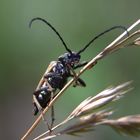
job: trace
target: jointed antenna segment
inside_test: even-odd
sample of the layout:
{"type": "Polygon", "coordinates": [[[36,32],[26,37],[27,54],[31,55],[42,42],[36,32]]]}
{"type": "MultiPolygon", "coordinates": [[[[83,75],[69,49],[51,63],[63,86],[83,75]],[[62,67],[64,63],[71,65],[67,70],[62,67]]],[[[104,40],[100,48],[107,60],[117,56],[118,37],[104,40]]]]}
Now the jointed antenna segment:
{"type": "Polygon", "coordinates": [[[72,53],[72,52],[67,46],[63,39],[57,30],[46,20],[42,18],[38,17],[37,17],[35,18],[34,18],[30,21],[29,26],[31,28],[32,23],[37,20],[39,20],[45,23],[54,31],[61,41],[65,48],[68,52],[72,53]]]}
{"type": "Polygon", "coordinates": [[[119,29],[118,28],[122,29],[126,31],[128,36],[129,36],[129,32],[128,32],[126,27],[122,26],[114,26],[110,28],[101,33],[96,36],[86,45],[84,45],[86,46],[77,53],[79,54],[85,51],[93,42],[101,36],[115,29],[119,29]]]}

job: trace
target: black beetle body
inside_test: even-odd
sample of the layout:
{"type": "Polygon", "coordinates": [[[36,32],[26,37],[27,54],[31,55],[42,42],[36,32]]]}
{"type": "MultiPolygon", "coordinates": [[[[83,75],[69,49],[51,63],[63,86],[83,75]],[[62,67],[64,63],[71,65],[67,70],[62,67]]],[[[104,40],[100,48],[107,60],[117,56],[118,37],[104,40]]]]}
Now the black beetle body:
{"type": "MultiPolygon", "coordinates": [[[[51,96],[51,92],[55,93],[57,89],[61,90],[67,82],[67,81],[69,77],[73,77],[74,75],[71,73],[70,68],[71,67],[72,69],[76,69],[77,67],[81,67],[81,64],[79,63],[80,59],[80,55],[74,52],[70,53],[66,53],[58,58],[58,61],[52,61],[48,67],[43,77],[43,80],[39,88],[34,93],[35,96],[37,100],[41,107],[41,108],[45,108],[48,104],[50,102],[51,96]],[[47,83],[46,84],[46,79],[52,89],[52,91],[50,91],[50,89],[47,83]]],[[[86,86],[85,82],[82,79],[78,78],[75,86],[78,85],[80,85],[84,87],[86,86]]],[[[38,108],[37,104],[34,101],[34,115],[36,115],[37,114],[39,109],[38,108]]],[[[86,64],[86,62],[82,64],[82,66],[86,64]]]]}

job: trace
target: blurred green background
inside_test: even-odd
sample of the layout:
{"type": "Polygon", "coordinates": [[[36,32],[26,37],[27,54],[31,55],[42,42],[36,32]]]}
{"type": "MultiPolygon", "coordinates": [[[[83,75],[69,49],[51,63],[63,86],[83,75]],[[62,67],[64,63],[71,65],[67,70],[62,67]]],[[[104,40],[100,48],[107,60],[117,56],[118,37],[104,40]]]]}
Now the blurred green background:
{"type": "MultiPolygon", "coordinates": [[[[72,0],[68,1],[64,0],[14,0],[10,1],[6,0],[0,0],[0,78],[0,140],[18,140],[32,124],[35,118],[32,114],[32,93],[50,61],[57,60],[58,56],[64,53],[65,50],[57,36],[44,24],[40,22],[33,23],[32,30],[28,28],[29,21],[35,17],[41,17],[46,19],[53,24],[63,37],[70,48],[75,51],[78,51],[96,35],[106,29],[115,25],[124,25],[127,27],[140,18],[140,0],[119,0],[115,1],[109,0],[72,0]]],[[[127,48],[129,49],[124,49],[109,56],[104,59],[93,69],[84,73],[82,77],[87,82],[87,87],[83,88],[79,87],[75,88],[69,88],[64,95],[64,96],[59,99],[55,105],[55,109],[57,122],[61,121],[77,105],[83,100],[89,96],[97,94],[98,92],[111,85],[115,85],[130,80],[134,80],[133,86],[136,88],[131,93],[117,103],[113,104],[113,108],[117,108],[117,112],[113,115],[116,117],[132,114],[136,114],[140,113],[139,107],[140,105],[140,90],[139,86],[140,80],[139,74],[140,68],[139,59],[140,61],[140,48],[127,48]]],[[[70,136],[66,136],[58,137],[57,140],[71,139],[80,140],[90,139],[99,140],[106,140],[110,139],[115,140],[137,140],[138,138],[120,136],[111,129],[105,126],[97,128],[97,130],[83,135],[83,137],[78,138],[70,136]]],[[[89,60],[95,56],[100,51],[121,33],[121,30],[114,30],[98,40],[85,51],[82,55],[82,60],[89,60]]],[[[42,122],[36,130],[32,134],[29,138],[30,139],[39,134],[45,131],[47,127],[42,122]]]]}

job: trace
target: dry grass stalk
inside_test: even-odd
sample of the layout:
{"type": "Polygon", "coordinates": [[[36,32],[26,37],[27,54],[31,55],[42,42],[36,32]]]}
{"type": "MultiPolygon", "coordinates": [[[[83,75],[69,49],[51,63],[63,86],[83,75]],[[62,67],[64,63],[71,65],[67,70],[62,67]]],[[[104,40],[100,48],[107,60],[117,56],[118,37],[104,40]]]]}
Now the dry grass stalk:
{"type": "Polygon", "coordinates": [[[82,133],[83,133],[95,130],[97,126],[102,125],[106,125],[111,127],[121,134],[129,135],[134,136],[140,136],[140,115],[136,115],[128,116],[117,119],[108,119],[108,117],[112,115],[114,111],[108,109],[100,110],[102,106],[106,105],[119,99],[124,96],[125,92],[126,93],[133,88],[130,87],[131,82],[127,82],[115,87],[109,88],[105,90],[93,97],[90,97],[85,100],[79,105],[75,108],[73,112],[61,123],[56,126],[52,129],[53,131],[57,128],[63,125],[68,125],[65,129],[61,130],[58,130],[58,132],[55,132],[55,135],[51,135],[45,136],[45,135],[49,134],[49,131],[46,132],[41,135],[35,139],[33,140],[47,140],[51,138],[65,134],[71,135],[78,136],[82,133]],[[73,120],[77,120],[73,124],[69,126],[69,122],[73,120]],[[41,137],[46,136],[43,138],[41,137]]]}
{"type": "MultiPolygon", "coordinates": [[[[123,47],[126,47],[127,42],[131,39],[133,40],[128,44],[132,44],[137,45],[137,44],[138,43],[133,41],[136,40],[138,35],[140,34],[139,30],[138,32],[133,33],[133,36],[131,35],[123,40],[121,39],[128,33],[126,32],[125,32],[122,34],[117,38],[102,51],[95,57],[85,66],[78,72],[80,73],[77,73],[77,77],[79,77],[83,72],[92,67],[95,65],[96,65],[97,61],[103,58],[107,55],[117,50],[118,50],[123,47]],[[125,45],[123,45],[124,43],[125,45]],[[121,40],[123,41],[120,41],[121,40]]],[[[70,80],[64,87],[53,99],[48,106],[44,109],[43,114],[45,114],[55,102],[64,92],[75,80],[75,78],[74,78],[70,80]]],[[[42,115],[40,115],[29,129],[26,133],[21,139],[21,140],[25,140],[27,137],[34,129],[38,124],[42,118],[42,115]]],[[[140,20],[137,21],[132,25],[128,28],[128,31],[130,31],[139,24],[140,24],[140,20]]]]}

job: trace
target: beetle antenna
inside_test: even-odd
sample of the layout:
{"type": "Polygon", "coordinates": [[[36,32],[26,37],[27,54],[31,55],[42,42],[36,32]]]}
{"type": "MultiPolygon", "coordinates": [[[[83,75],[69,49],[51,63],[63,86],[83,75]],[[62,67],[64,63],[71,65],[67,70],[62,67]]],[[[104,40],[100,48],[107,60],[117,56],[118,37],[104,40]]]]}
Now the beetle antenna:
{"type": "Polygon", "coordinates": [[[114,26],[110,28],[101,33],[96,36],[86,45],[85,46],[84,48],[80,50],[77,54],[79,54],[85,51],[93,42],[101,36],[104,35],[104,34],[109,32],[115,29],[119,29],[118,28],[122,29],[126,31],[128,36],[129,36],[129,32],[128,32],[126,27],[122,26],[114,26]]]}
{"type": "Polygon", "coordinates": [[[33,22],[37,20],[39,20],[45,23],[54,31],[61,41],[65,48],[69,53],[73,53],[72,52],[67,46],[63,39],[57,30],[46,20],[42,18],[38,17],[37,17],[35,18],[34,18],[30,21],[29,26],[31,28],[33,22]]]}

